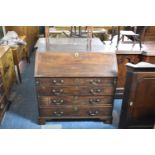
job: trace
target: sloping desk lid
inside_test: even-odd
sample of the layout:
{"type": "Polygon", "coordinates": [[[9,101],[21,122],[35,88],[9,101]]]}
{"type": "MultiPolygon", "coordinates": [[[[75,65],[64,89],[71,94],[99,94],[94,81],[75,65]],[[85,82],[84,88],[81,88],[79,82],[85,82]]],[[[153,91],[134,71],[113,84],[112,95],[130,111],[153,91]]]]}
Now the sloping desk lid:
{"type": "Polygon", "coordinates": [[[35,77],[116,77],[117,75],[117,64],[116,55],[117,54],[108,52],[104,53],[81,52],[78,53],[74,52],[46,52],[42,53],[37,51],[36,55],[35,66],[35,77]]]}

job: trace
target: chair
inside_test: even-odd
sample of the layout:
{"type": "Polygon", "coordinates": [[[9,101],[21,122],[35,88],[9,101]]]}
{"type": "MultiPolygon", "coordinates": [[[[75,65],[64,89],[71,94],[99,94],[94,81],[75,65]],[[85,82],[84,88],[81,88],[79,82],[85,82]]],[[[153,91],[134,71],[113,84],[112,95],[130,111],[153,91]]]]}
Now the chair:
{"type": "Polygon", "coordinates": [[[118,39],[117,46],[116,46],[118,50],[119,43],[121,39],[124,43],[124,38],[125,36],[133,42],[133,45],[135,45],[135,42],[138,42],[140,46],[140,51],[142,47],[142,45],[141,41],[146,29],[146,27],[144,26],[131,27],[127,26],[129,27],[125,27],[125,29],[120,31],[120,37],[118,39]]]}

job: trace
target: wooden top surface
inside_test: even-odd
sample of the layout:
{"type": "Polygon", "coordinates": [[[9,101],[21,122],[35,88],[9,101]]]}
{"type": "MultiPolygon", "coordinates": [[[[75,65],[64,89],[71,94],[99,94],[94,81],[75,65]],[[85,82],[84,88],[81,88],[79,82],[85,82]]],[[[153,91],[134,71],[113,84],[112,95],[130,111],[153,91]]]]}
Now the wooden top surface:
{"type": "Polygon", "coordinates": [[[37,51],[36,55],[35,66],[35,77],[116,77],[117,75],[117,66],[116,55],[113,53],[98,53],[84,52],[80,53],[74,52],[46,52],[42,53],[37,51]]]}
{"type": "Polygon", "coordinates": [[[140,62],[136,64],[128,63],[127,62],[126,66],[136,68],[154,68],[155,70],[155,64],[153,64],[145,62],[140,62]]]}
{"type": "Polygon", "coordinates": [[[100,52],[104,50],[104,45],[100,39],[98,38],[92,38],[91,46],[88,45],[88,39],[86,38],[52,38],[48,39],[48,43],[46,45],[46,39],[44,38],[39,38],[35,46],[36,48],[37,46],[37,52],[48,52],[46,51],[53,52],[69,52],[67,51],[74,52],[84,52],[88,51],[93,52],[100,52]]]}
{"type": "Polygon", "coordinates": [[[4,45],[6,46],[0,45],[0,58],[8,51],[9,47],[10,46],[4,45]]]}
{"type": "Polygon", "coordinates": [[[147,50],[149,51],[143,51],[142,54],[146,56],[155,56],[155,52],[153,51],[147,50]]]}

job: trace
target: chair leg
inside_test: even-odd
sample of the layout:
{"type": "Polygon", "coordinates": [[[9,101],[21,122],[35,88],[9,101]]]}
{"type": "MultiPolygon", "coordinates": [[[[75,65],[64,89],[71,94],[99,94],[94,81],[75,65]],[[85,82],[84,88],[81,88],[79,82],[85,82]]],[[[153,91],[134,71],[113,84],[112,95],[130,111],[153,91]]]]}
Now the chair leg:
{"type": "Polygon", "coordinates": [[[118,37],[116,48],[118,49],[119,43],[121,39],[122,41],[122,35],[120,38],[118,37]]]}
{"type": "Polygon", "coordinates": [[[141,39],[137,40],[139,41],[140,49],[141,51],[142,47],[141,39]]]}
{"type": "Polygon", "coordinates": [[[122,42],[124,42],[124,34],[122,37],[122,42]]]}
{"type": "Polygon", "coordinates": [[[112,42],[109,44],[112,44],[113,36],[114,38],[115,32],[113,25],[112,27],[112,32],[111,36],[112,34],[110,41],[112,42]]]}

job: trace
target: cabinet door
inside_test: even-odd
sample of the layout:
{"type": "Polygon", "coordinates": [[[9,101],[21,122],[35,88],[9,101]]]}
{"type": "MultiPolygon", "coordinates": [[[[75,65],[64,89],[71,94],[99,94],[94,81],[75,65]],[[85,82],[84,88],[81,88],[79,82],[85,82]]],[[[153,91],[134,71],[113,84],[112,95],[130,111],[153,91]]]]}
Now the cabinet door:
{"type": "MultiPolygon", "coordinates": [[[[136,121],[141,121],[141,120],[145,121],[150,120],[150,121],[155,119],[155,75],[151,74],[153,73],[148,74],[147,72],[147,76],[145,73],[141,75],[139,74],[135,80],[136,81],[134,85],[132,86],[133,88],[132,94],[133,92],[133,98],[134,96],[133,101],[129,101],[129,103],[132,108],[132,119],[136,121]]],[[[136,75],[135,76],[136,78],[136,75]]]]}

